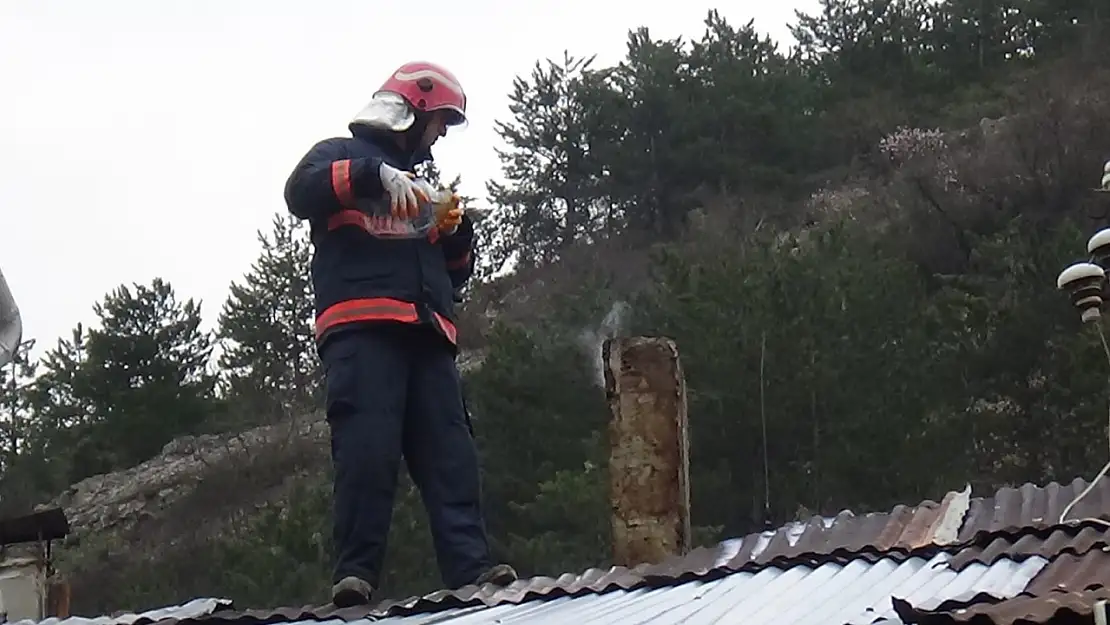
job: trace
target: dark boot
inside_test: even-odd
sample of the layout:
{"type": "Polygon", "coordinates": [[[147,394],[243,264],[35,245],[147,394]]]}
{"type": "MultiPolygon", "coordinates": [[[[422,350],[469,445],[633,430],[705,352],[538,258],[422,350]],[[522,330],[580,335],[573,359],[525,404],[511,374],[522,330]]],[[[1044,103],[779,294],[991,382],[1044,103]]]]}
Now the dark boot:
{"type": "Polygon", "coordinates": [[[332,593],[332,603],[338,608],[345,608],[360,605],[369,605],[373,592],[373,588],[368,582],[353,576],[344,578],[333,586],[332,593]]]}
{"type": "Polygon", "coordinates": [[[480,586],[487,584],[504,587],[509,585],[518,579],[516,571],[510,566],[506,564],[499,564],[492,567],[480,575],[474,582],[475,585],[480,586]]]}

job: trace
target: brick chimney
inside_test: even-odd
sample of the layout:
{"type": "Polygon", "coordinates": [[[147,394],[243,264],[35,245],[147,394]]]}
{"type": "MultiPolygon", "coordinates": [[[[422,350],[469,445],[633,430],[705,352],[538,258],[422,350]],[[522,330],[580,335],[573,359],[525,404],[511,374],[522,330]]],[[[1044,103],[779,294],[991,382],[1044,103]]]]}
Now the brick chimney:
{"type": "Polygon", "coordinates": [[[631,568],[642,563],[658,563],[671,556],[687,554],[690,546],[690,510],[687,414],[685,384],[674,340],[658,337],[633,337],[606,340],[602,349],[606,396],[611,410],[610,431],[611,453],[609,465],[611,491],[614,564],[631,568]]]}

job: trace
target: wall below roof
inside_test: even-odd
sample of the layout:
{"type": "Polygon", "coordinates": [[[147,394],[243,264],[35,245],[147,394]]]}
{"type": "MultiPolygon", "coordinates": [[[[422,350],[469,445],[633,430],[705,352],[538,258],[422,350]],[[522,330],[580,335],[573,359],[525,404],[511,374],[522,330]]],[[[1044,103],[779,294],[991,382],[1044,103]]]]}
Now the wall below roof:
{"type": "Polygon", "coordinates": [[[24,557],[10,558],[0,563],[0,611],[4,614],[7,621],[29,619],[38,621],[42,619],[46,585],[44,568],[37,559],[24,557]]]}

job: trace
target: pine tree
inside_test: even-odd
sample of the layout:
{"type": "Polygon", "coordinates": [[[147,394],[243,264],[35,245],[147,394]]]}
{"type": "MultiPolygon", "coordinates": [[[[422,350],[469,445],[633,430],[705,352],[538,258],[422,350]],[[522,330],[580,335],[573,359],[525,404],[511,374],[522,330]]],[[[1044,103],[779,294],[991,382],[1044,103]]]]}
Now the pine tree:
{"type": "Polygon", "coordinates": [[[0,515],[8,516],[25,514],[37,503],[56,494],[62,485],[52,470],[57,464],[50,463],[44,449],[46,420],[37,408],[36,398],[40,396],[41,386],[35,375],[37,366],[30,356],[35,340],[26,340],[21,343],[15,353],[13,361],[0,369],[0,416],[2,423],[0,434],[2,469],[0,473],[0,515]]]}
{"type": "Polygon", "coordinates": [[[65,476],[72,482],[97,473],[133,466],[157,454],[166,443],[180,435],[198,432],[215,409],[213,377],[207,370],[213,344],[209,334],[200,330],[200,304],[191,299],[178,303],[171,285],[158,278],[149,285],[120,286],[93,307],[101,326],[85,332],[79,325],[70,341],[62,340],[44,359],[37,400],[46,429],[47,446],[65,449],[71,461],[65,476]]]}
{"type": "Polygon", "coordinates": [[[514,260],[522,266],[537,266],[557,259],[559,251],[595,230],[592,190],[596,177],[591,168],[588,147],[589,118],[578,95],[593,58],[579,59],[566,54],[561,62],[536,63],[530,78],[516,78],[510,95],[512,120],[496,122],[497,132],[509,149],[498,151],[505,183],[489,182],[486,189],[497,210],[482,226],[487,244],[489,271],[496,272],[514,260]]]}
{"type": "Polygon", "coordinates": [[[288,413],[309,410],[317,401],[321,386],[321,377],[316,356],[312,322],[314,317],[312,285],[309,271],[311,245],[302,222],[284,214],[274,216],[270,234],[257,233],[263,250],[242,281],[232,285],[219,319],[218,335],[224,345],[219,362],[229,399],[237,403],[237,410],[256,415],[247,421],[266,421],[288,413]]]}
{"type": "Polygon", "coordinates": [[[35,364],[30,357],[30,352],[34,345],[34,340],[27,340],[20,343],[15,352],[12,362],[0,368],[0,467],[7,471],[24,449],[31,425],[31,415],[29,390],[34,381],[35,373],[35,364]]]}

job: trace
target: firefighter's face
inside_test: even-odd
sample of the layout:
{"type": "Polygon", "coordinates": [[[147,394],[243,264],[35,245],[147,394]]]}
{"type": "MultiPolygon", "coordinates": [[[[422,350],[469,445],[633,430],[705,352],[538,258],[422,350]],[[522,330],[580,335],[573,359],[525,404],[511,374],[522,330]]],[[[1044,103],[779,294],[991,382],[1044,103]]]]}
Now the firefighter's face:
{"type": "Polygon", "coordinates": [[[445,136],[447,129],[448,113],[445,111],[434,111],[431,115],[428,124],[425,129],[422,139],[422,147],[426,149],[432,147],[439,138],[445,136]]]}

